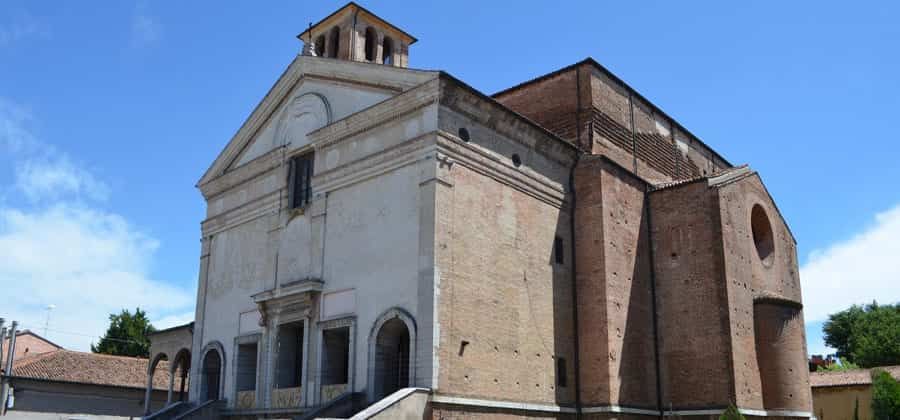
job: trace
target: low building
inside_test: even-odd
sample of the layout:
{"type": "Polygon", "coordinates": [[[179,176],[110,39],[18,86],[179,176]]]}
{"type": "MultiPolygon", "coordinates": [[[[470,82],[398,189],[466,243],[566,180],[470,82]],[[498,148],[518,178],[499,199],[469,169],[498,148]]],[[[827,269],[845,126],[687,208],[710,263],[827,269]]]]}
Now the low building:
{"type": "MultiPolygon", "coordinates": [[[[858,400],[858,419],[872,419],[872,369],[856,369],[844,371],[818,372],[810,373],[814,412],[818,420],[852,420],[855,406],[858,400]]],[[[900,366],[889,366],[877,368],[888,372],[896,379],[900,379],[900,366]]]]}
{"type": "MultiPolygon", "coordinates": [[[[35,333],[26,329],[16,333],[15,347],[13,360],[19,360],[25,357],[46,353],[62,349],[62,347],[35,333]]],[[[4,337],[2,347],[3,351],[0,354],[0,369],[5,368],[7,352],[9,344],[9,337],[4,337]]]]}
{"type": "MultiPolygon", "coordinates": [[[[166,391],[165,406],[177,401],[187,401],[187,393],[190,381],[191,347],[194,322],[185,324],[153,332],[147,335],[150,342],[150,358],[147,365],[145,390],[146,390],[144,408],[155,408],[149,402],[153,396],[154,389],[161,378],[167,380],[165,389],[166,391]]],[[[143,414],[150,414],[148,410],[143,414]]]]}
{"type": "MultiPolygon", "coordinates": [[[[144,412],[147,359],[142,358],[115,356],[58,349],[46,353],[15,359],[12,374],[7,376],[13,390],[9,415],[13,418],[59,418],[57,414],[77,415],[79,419],[87,418],[130,417],[141,416],[144,412]]],[[[168,362],[160,362],[161,373],[153,376],[153,391],[151,395],[151,408],[160,409],[166,401],[169,378],[168,362]]]]}

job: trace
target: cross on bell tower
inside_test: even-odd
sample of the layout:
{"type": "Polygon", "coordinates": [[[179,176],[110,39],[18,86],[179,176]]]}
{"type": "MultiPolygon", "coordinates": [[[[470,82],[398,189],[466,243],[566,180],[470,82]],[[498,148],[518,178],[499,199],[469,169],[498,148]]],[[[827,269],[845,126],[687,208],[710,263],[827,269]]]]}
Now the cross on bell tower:
{"type": "Polygon", "coordinates": [[[404,67],[408,67],[408,49],[417,39],[354,2],[350,2],[297,36],[304,43],[302,54],[307,55],[404,67]]]}

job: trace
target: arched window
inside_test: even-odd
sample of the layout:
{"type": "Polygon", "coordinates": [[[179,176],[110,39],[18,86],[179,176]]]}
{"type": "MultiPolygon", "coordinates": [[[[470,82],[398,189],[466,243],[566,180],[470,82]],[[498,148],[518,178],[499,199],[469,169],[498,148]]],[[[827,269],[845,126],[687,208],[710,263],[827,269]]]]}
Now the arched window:
{"type": "Polygon", "coordinates": [[[370,62],[375,61],[376,54],[377,36],[376,32],[372,27],[368,27],[365,32],[365,59],[370,62]]]}
{"type": "Polygon", "coordinates": [[[330,32],[329,37],[329,49],[328,56],[335,59],[338,55],[338,51],[340,46],[340,30],[338,27],[334,27],[330,32]]]}
{"type": "Polygon", "coordinates": [[[382,63],[388,65],[393,65],[394,61],[394,56],[393,58],[394,51],[393,42],[390,37],[385,37],[383,41],[383,47],[382,52],[383,56],[382,59],[382,63]]]}
{"type": "Polygon", "coordinates": [[[314,46],[315,55],[321,57],[325,55],[325,38],[324,34],[316,38],[316,40],[314,46]]]}

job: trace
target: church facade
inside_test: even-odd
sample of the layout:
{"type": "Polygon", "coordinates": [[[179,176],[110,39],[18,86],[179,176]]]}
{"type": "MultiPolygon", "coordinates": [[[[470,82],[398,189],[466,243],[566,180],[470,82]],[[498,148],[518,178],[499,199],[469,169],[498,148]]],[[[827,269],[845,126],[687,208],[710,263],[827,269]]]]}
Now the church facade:
{"type": "Polygon", "coordinates": [[[591,418],[716,417],[732,403],[749,417],[811,418],[811,403],[795,240],[758,174],[748,166],[733,165],[596,61],[588,59],[488,97],[445,72],[408,69],[411,35],[352,2],[298,35],[304,47],[197,183],[208,205],[202,231],[197,311],[192,335],[189,394],[190,401],[225,400],[221,415],[267,417],[297,415],[349,404],[354,411],[378,402],[402,404],[404,396],[426,395],[420,416],[438,418],[591,418]]]}

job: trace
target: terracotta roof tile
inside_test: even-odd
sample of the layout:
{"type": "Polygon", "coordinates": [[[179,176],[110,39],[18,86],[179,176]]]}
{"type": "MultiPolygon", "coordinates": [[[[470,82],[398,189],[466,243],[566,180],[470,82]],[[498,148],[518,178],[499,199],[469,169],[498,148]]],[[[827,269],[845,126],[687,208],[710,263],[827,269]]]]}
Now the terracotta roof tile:
{"type": "MultiPolygon", "coordinates": [[[[13,376],[18,377],[54,381],[100,385],[142,388],[146,387],[147,372],[149,360],[142,358],[117,356],[62,350],[31,356],[14,361],[13,376]]],[[[155,370],[153,385],[155,389],[167,389],[169,378],[169,364],[165,361],[160,361],[155,370]]]]}
{"type": "MultiPolygon", "coordinates": [[[[871,384],[871,369],[852,369],[854,370],[823,372],[816,372],[810,373],[810,381],[811,387],[847,386],[854,385],[866,385],[871,384]]],[[[887,366],[885,367],[873,368],[887,371],[895,378],[900,380],[900,366],[887,366]]]]}
{"type": "Polygon", "coordinates": [[[733,173],[746,170],[750,167],[746,164],[738,166],[724,169],[723,170],[706,175],[702,175],[666,182],[655,184],[649,189],[652,191],[657,191],[690,183],[703,180],[708,180],[714,178],[726,176],[733,173]]]}

